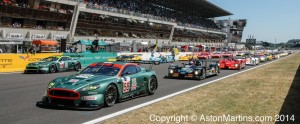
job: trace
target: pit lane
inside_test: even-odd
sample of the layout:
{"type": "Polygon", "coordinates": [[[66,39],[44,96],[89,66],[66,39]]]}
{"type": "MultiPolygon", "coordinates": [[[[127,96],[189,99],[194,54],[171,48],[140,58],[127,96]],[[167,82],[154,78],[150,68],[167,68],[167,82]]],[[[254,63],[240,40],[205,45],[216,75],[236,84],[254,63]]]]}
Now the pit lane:
{"type": "MultiPolygon", "coordinates": [[[[48,83],[53,79],[59,77],[66,76],[77,72],[66,72],[51,74],[0,74],[0,96],[0,123],[31,123],[57,123],[68,123],[72,124],[77,123],[81,123],[125,109],[146,102],[189,88],[222,77],[239,72],[238,70],[222,70],[219,76],[211,77],[201,81],[195,80],[185,80],[167,79],[163,79],[163,76],[167,74],[169,63],[166,64],[156,65],[152,68],[157,72],[159,86],[155,94],[151,96],[143,97],[116,104],[112,107],[107,107],[94,111],[65,110],[63,109],[48,109],[36,107],[36,102],[41,101],[42,96],[46,89],[48,83]]],[[[250,69],[256,66],[248,66],[244,69],[250,69]]],[[[182,62],[176,62],[179,66],[182,62]]],[[[142,65],[147,68],[150,65],[142,65]]],[[[260,64],[266,64],[267,62],[260,64]]]]}

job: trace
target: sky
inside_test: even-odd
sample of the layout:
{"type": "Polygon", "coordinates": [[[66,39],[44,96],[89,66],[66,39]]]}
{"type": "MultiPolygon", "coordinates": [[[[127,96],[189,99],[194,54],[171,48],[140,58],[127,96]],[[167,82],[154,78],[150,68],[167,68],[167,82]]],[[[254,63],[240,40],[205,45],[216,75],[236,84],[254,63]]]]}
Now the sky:
{"type": "Polygon", "coordinates": [[[265,41],[275,43],[275,38],[277,43],[286,42],[291,39],[300,39],[300,0],[208,0],[212,3],[232,13],[234,15],[221,17],[217,19],[247,19],[247,24],[244,30],[242,42],[245,42],[249,35],[253,35],[258,41],[265,41]]]}

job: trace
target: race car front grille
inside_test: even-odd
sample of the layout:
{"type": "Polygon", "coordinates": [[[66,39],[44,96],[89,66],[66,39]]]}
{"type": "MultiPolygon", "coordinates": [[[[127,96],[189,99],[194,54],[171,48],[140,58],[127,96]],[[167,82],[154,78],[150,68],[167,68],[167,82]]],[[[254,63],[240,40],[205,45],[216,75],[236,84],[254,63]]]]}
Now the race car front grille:
{"type": "Polygon", "coordinates": [[[25,69],[35,69],[35,70],[39,68],[37,67],[28,67],[25,69]]]}
{"type": "Polygon", "coordinates": [[[52,98],[51,101],[51,103],[65,105],[69,105],[70,106],[74,105],[74,100],[70,100],[62,99],[52,98]]]}
{"type": "Polygon", "coordinates": [[[54,89],[49,90],[48,95],[53,98],[68,99],[78,99],[80,98],[80,94],[72,90],[68,90],[56,88],[52,88],[54,89]]]}

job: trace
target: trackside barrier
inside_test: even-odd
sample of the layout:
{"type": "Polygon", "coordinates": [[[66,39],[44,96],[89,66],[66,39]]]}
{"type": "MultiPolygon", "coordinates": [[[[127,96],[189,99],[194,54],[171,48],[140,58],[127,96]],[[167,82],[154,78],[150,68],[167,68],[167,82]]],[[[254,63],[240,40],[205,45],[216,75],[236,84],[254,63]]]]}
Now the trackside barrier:
{"type": "Polygon", "coordinates": [[[27,64],[33,62],[37,62],[44,58],[55,55],[63,55],[60,53],[38,53],[36,54],[0,54],[0,72],[17,72],[24,71],[25,68],[27,64]]]}
{"type": "Polygon", "coordinates": [[[85,67],[93,63],[98,62],[104,62],[109,60],[107,59],[115,58],[117,57],[117,53],[113,52],[106,52],[102,53],[77,53],[79,54],[73,53],[65,53],[62,55],[69,56],[79,57],[79,61],[80,61],[82,66],[85,67]]]}

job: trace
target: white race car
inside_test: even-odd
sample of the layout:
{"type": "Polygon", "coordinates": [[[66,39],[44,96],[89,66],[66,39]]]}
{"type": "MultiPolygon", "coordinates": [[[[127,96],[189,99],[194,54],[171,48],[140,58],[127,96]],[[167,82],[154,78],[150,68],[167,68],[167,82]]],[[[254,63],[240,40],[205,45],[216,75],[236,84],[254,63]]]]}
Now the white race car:
{"type": "Polygon", "coordinates": [[[246,57],[246,65],[254,65],[252,66],[258,65],[260,60],[259,59],[259,58],[251,56],[247,56],[249,57],[246,57]]]}

